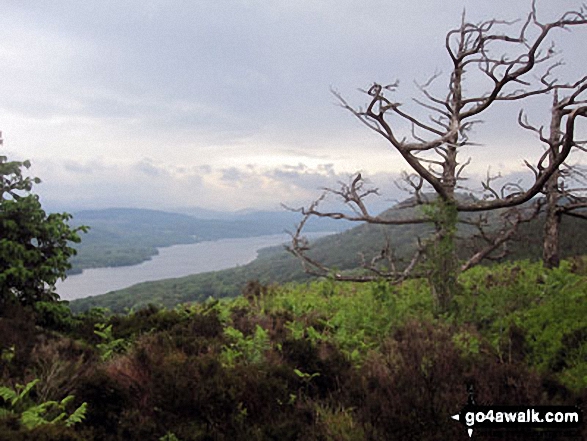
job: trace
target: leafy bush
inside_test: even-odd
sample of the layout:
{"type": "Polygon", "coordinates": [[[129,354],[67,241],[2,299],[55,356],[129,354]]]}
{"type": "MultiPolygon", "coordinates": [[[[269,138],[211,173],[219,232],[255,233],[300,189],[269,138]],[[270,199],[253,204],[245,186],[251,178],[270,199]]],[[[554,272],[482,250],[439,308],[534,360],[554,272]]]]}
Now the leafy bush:
{"type": "Polygon", "coordinates": [[[457,323],[475,323],[497,351],[502,360],[525,360],[545,374],[549,372],[554,373],[567,386],[578,391],[587,387],[587,327],[585,320],[587,313],[587,279],[571,270],[577,263],[563,262],[559,268],[545,269],[541,263],[518,262],[487,268],[475,268],[462,275],[465,292],[457,298],[458,308],[453,318],[457,323]]]}
{"type": "Polygon", "coordinates": [[[108,360],[116,354],[123,353],[127,348],[129,344],[124,338],[114,338],[112,328],[112,324],[108,325],[101,323],[95,324],[95,329],[94,333],[101,338],[101,342],[96,345],[96,347],[100,353],[101,357],[103,361],[108,360]]]}
{"type": "Polygon", "coordinates": [[[33,185],[41,181],[37,178],[24,177],[22,168],[27,169],[31,166],[29,161],[8,161],[6,156],[0,156],[0,225],[2,232],[0,239],[0,306],[4,307],[7,303],[16,302],[26,305],[31,305],[38,301],[55,301],[58,297],[54,290],[55,284],[59,278],[64,278],[70,266],[69,259],[76,251],[70,244],[80,242],[79,231],[87,231],[86,227],[71,228],[68,223],[72,216],[66,213],[53,213],[49,215],[43,210],[38,196],[31,193],[33,185]]]}
{"type": "MultiPolygon", "coordinates": [[[[317,440],[461,439],[464,434],[461,426],[450,419],[467,401],[467,385],[474,385],[477,402],[500,404],[575,404],[584,395],[587,366],[585,354],[586,279],[575,262],[550,272],[538,264],[522,262],[475,269],[461,275],[462,288],[450,313],[434,319],[432,301],[426,282],[412,279],[397,287],[384,283],[338,285],[328,281],[282,286],[250,285],[246,295],[232,300],[210,300],[169,310],[151,306],[123,316],[107,316],[100,311],[73,317],[59,305],[40,305],[36,312],[19,306],[9,318],[0,318],[0,375],[6,385],[25,382],[33,376],[41,380],[27,391],[21,409],[7,408],[6,417],[0,420],[0,441],[4,432],[13,435],[13,439],[84,440],[98,439],[106,441],[160,439],[199,440],[317,440]],[[69,416],[58,418],[63,396],[76,394],[78,405],[88,402],[85,421],[68,428],[63,424],[69,416]],[[38,417],[59,425],[42,424],[29,431],[21,421],[22,412],[30,407],[38,417]],[[55,404],[35,408],[52,400],[55,404]],[[70,386],[61,380],[71,377],[70,386]]],[[[8,390],[21,395],[24,387],[8,390]]]]}
{"type": "Polygon", "coordinates": [[[64,332],[70,331],[80,323],[80,320],[73,316],[67,302],[36,302],[34,305],[34,309],[37,314],[37,323],[44,328],[64,332]]]}
{"type": "Polygon", "coordinates": [[[0,396],[4,401],[4,406],[0,408],[0,419],[17,416],[21,425],[26,429],[30,430],[42,425],[49,424],[55,425],[62,424],[67,427],[70,427],[81,422],[84,419],[87,408],[87,403],[83,403],[75,410],[69,414],[65,408],[73,401],[74,397],[70,395],[59,401],[52,400],[34,404],[28,395],[40,380],[36,379],[24,385],[17,384],[14,389],[4,386],[0,386],[0,396]]]}
{"type": "Polygon", "coordinates": [[[223,350],[220,356],[220,359],[224,366],[233,367],[237,362],[253,364],[263,362],[264,352],[269,349],[269,340],[267,331],[257,325],[253,335],[245,337],[242,332],[232,327],[228,327],[224,329],[225,336],[230,340],[229,344],[224,346],[223,350]]]}

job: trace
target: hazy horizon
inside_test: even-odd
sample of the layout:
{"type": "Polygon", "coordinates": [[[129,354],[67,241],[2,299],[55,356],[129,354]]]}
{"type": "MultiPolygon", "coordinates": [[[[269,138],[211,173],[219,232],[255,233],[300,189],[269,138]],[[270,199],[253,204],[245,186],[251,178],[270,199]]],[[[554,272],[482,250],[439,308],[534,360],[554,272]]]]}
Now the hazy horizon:
{"type": "MultiPolygon", "coordinates": [[[[297,207],[317,198],[322,187],[332,187],[359,171],[383,192],[383,200],[375,205],[381,208],[406,197],[393,182],[407,167],[402,158],[379,137],[338,105],[330,89],[337,90],[357,107],[365,104],[365,95],[357,90],[378,82],[385,84],[400,80],[398,99],[412,109],[411,97],[418,96],[414,81],[422,83],[437,71],[445,74],[438,82],[445,85],[451,62],[443,46],[446,32],[459,25],[463,9],[473,23],[491,18],[513,19],[525,17],[532,2],[466,0],[397,2],[385,1],[261,2],[257,0],[201,1],[62,2],[29,4],[6,0],[0,20],[0,73],[4,81],[0,91],[1,128],[5,142],[0,152],[15,160],[31,159],[31,173],[44,181],[34,189],[48,206],[101,208],[116,206],[162,209],[196,206],[225,212],[246,209],[278,210],[280,202],[297,207]]],[[[483,146],[468,148],[464,155],[474,156],[469,172],[471,186],[478,187],[488,168],[514,180],[532,175],[522,162],[542,152],[539,140],[516,126],[517,104],[499,107],[488,113],[486,124],[477,127],[472,139],[483,146]]],[[[583,62],[587,55],[584,29],[553,34],[566,65],[556,71],[562,80],[575,80],[584,75],[583,62]]],[[[581,1],[562,0],[557,2],[537,1],[538,18],[547,21],[581,5],[581,1]]],[[[525,104],[532,123],[548,124],[550,96],[525,104]]]]}

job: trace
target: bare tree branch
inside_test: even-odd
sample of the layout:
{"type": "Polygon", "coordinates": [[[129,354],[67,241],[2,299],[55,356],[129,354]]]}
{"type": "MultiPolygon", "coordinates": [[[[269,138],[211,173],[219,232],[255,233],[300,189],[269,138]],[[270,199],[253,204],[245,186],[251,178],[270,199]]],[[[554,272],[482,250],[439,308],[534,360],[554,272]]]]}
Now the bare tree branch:
{"type": "MultiPolygon", "coordinates": [[[[520,225],[534,220],[538,215],[543,205],[543,201],[537,201],[534,205],[533,209],[523,210],[513,209],[502,216],[505,220],[504,227],[498,231],[498,233],[490,237],[484,229],[482,221],[475,225],[479,230],[479,234],[475,237],[480,237],[487,243],[485,247],[478,251],[465,262],[461,266],[460,270],[465,271],[478,264],[484,259],[488,258],[492,253],[512,239],[518,231],[520,225]]],[[[508,253],[505,251],[498,257],[501,259],[508,253]]]]}
{"type": "Polygon", "coordinates": [[[309,274],[321,277],[332,277],[334,280],[343,281],[366,282],[384,279],[392,283],[399,283],[409,277],[414,275],[414,270],[417,264],[421,259],[424,249],[419,239],[417,248],[409,262],[403,270],[397,270],[397,262],[388,239],[379,255],[375,256],[367,263],[364,255],[359,254],[361,262],[360,266],[367,273],[359,275],[349,275],[336,271],[308,255],[311,248],[308,240],[301,234],[306,223],[313,214],[317,212],[316,209],[322,198],[313,202],[308,209],[304,209],[304,215],[295,232],[290,234],[292,238],[291,244],[285,248],[300,260],[305,272],[309,274]],[[386,265],[381,265],[381,262],[386,262],[386,265]]]}
{"type": "MultiPolygon", "coordinates": [[[[443,308],[447,308],[452,287],[457,283],[456,274],[497,253],[515,234],[520,225],[534,218],[538,211],[512,209],[526,203],[541,193],[548,194],[548,186],[559,179],[571,152],[585,148],[582,140],[574,139],[580,121],[587,116],[587,76],[572,83],[561,82],[553,75],[561,63],[555,45],[549,41],[554,32],[587,25],[587,6],[567,12],[554,21],[545,24],[538,19],[535,1],[522,21],[489,20],[478,23],[467,22],[463,13],[460,25],[447,33],[444,45],[452,65],[449,73],[445,76],[438,71],[422,84],[417,84],[420,96],[405,103],[397,102],[392,95],[399,87],[398,81],[388,85],[373,83],[366,91],[366,108],[354,108],[336,91],[332,92],[341,106],[372,130],[381,135],[409,166],[409,173],[403,174],[404,184],[414,195],[413,204],[429,204],[430,214],[415,217],[391,219],[370,214],[365,199],[369,196],[379,194],[377,189],[367,187],[360,173],[338,188],[325,188],[323,195],[307,207],[298,209],[304,218],[292,238],[291,252],[299,257],[306,269],[314,274],[332,276],[338,280],[370,280],[374,275],[394,282],[407,277],[398,271],[391,245],[387,242],[380,255],[370,259],[361,255],[361,267],[371,274],[358,276],[335,273],[308,255],[309,244],[302,236],[302,229],[309,217],[322,217],[381,225],[430,224],[435,226],[434,246],[419,247],[407,268],[414,266],[422,257],[438,259],[436,269],[427,273],[436,299],[443,308]],[[544,127],[531,123],[523,109],[518,115],[519,125],[537,136],[548,148],[537,160],[523,160],[535,179],[526,189],[518,182],[508,182],[500,188],[495,187],[497,176],[488,175],[482,183],[484,199],[460,197],[456,192],[466,178],[464,171],[472,159],[461,162],[459,156],[466,146],[477,145],[470,139],[474,125],[480,122],[487,109],[497,107],[507,102],[524,102],[533,97],[554,93],[556,105],[551,111],[561,118],[555,132],[552,121],[548,135],[544,127]],[[478,213],[500,209],[511,209],[503,217],[503,227],[490,233],[482,228],[488,217],[479,216],[477,226],[479,239],[486,245],[461,265],[456,264],[454,244],[459,213],[478,213]],[[323,210],[318,206],[328,194],[343,201],[346,210],[323,210]],[[441,97],[431,89],[441,77],[447,77],[446,95],[441,97]],[[428,199],[423,192],[424,187],[436,195],[428,199]],[[568,94],[564,99],[558,100],[558,92],[568,94]],[[443,241],[451,246],[440,246],[443,241]]],[[[564,213],[583,215],[583,200],[572,200],[578,207],[564,213]]]]}

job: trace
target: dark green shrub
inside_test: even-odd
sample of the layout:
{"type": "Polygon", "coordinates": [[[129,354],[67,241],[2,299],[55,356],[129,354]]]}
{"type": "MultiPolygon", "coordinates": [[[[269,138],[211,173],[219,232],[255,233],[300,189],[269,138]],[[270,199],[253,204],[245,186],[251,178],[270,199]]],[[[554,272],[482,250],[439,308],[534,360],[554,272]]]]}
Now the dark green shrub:
{"type": "Polygon", "coordinates": [[[67,302],[36,302],[33,306],[36,313],[37,324],[43,328],[63,332],[69,332],[79,324],[79,319],[74,317],[69,307],[67,302]]]}

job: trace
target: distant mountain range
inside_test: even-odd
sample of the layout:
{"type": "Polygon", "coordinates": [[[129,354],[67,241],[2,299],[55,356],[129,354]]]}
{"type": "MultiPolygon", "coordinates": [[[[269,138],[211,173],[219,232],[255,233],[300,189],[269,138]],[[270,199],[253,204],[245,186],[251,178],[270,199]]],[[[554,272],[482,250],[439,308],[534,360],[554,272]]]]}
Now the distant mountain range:
{"type": "MultiPolygon", "coordinates": [[[[82,243],[75,246],[79,253],[72,259],[72,269],[69,274],[77,273],[86,268],[133,265],[149,259],[157,253],[157,248],[174,245],[229,238],[240,238],[283,233],[287,230],[292,230],[300,219],[300,214],[293,212],[271,212],[265,211],[224,214],[223,219],[197,218],[191,215],[153,210],[128,208],[110,208],[112,209],[87,210],[74,213],[72,224],[76,226],[83,225],[91,226],[89,232],[82,235],[82,243]]],[[[308,231],[340,231],[349,225],[327,219],[308,224],[308,231]]],[[[208,215],[221,213],[208,211],[208,215]]]]}
{"type": "MultiPolygon", "coordinates": [[[[98,296],[72,301],[71,306],[74,311],[80,311],[96,306],[108,307],[114,312],[120,312],[152,303],[171,307],[179,303],[204,300],[209,297],[237,296],[248,281],[255,280],[265,284],[307,280],[312,278],[303,272],[300,262],[280,246],[261,250],[258,258],[250,264],[231,269],[160,281],[142,283],[126,289],[98,296]]],[[[425,238],[432,230],[432,226],[420,224],[396,226],[387,226],[363,224],[351,229],[315,240],[312,245],[312,257],[340,271],[355,271],[361,262],[358,252],[362,252],[366,260],[381,252],[387,238],[399,259],[408,256],[414,251],[416,237],[425,238]]],[[[540,259],[543,220],[539,219],[527,224],[522,224],[517,240],[509,245],[511,259],[540,259]]],[[[573,218],[564,218],[562,226],[561,248],[563,257],[587,254],[587,232],[585,221],[573,218]]],[[[470,249],[475,245],[471,239],[472,227],[462,226],[459,230],[460,241],[458,249],[463,258],[470,254],[470,249]]],[[[404,208],[405,202],[382,213],[382,217],[412,217],[416,208],[404,208]]],[[[494,212],[492,217],[499,214],[494,212]]]]}

